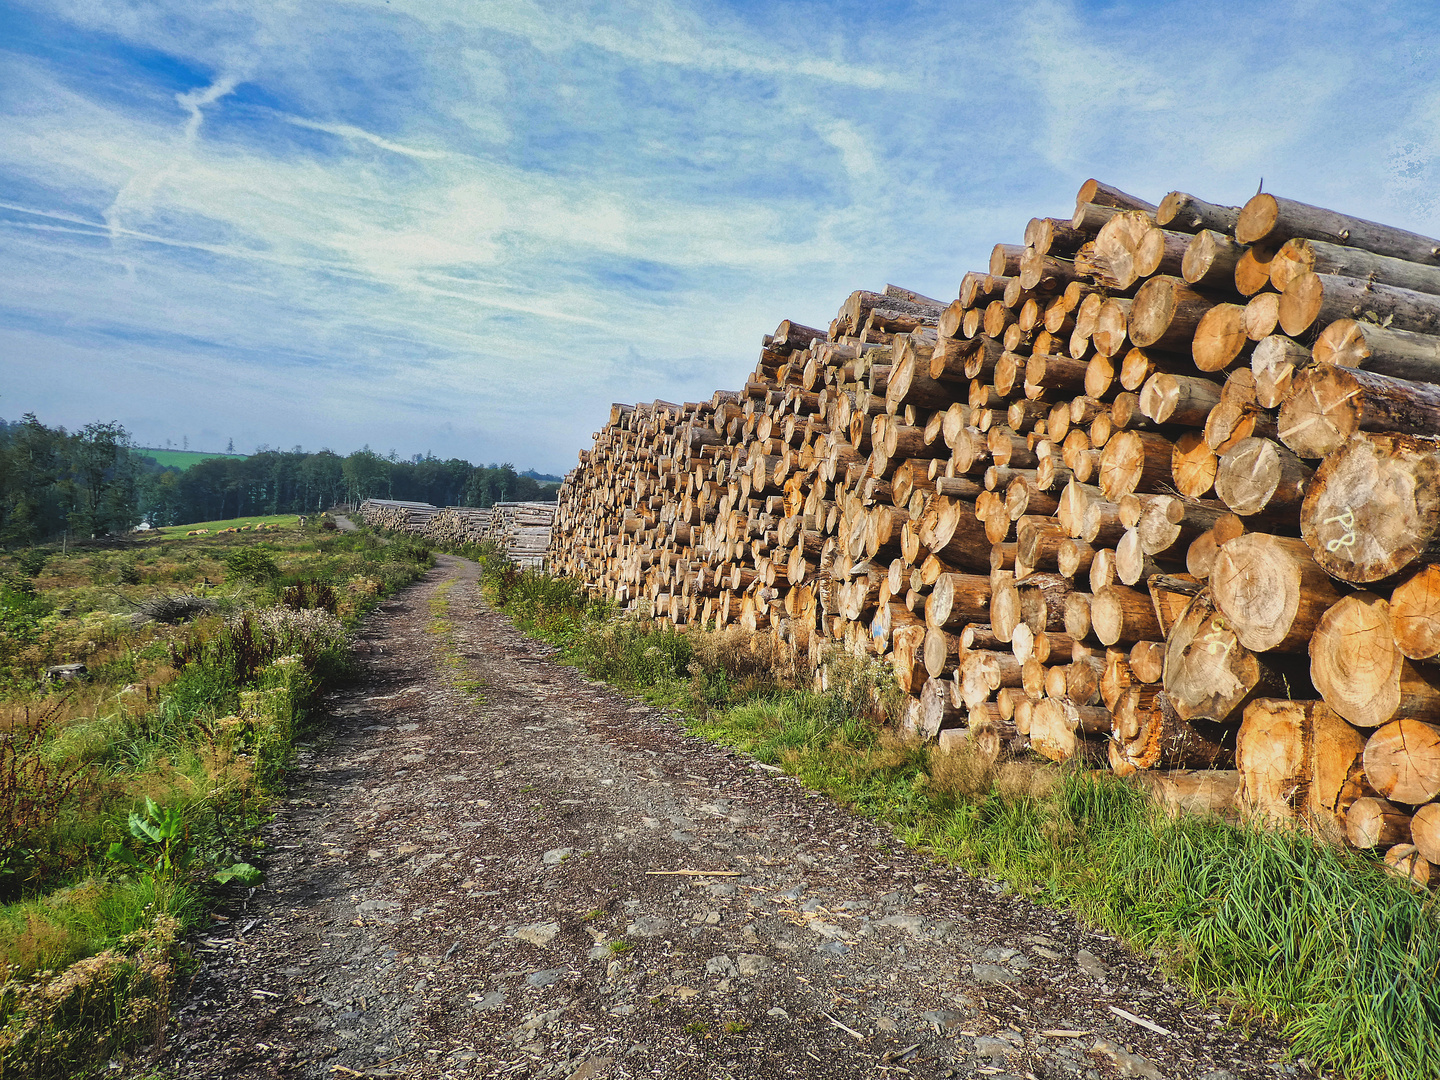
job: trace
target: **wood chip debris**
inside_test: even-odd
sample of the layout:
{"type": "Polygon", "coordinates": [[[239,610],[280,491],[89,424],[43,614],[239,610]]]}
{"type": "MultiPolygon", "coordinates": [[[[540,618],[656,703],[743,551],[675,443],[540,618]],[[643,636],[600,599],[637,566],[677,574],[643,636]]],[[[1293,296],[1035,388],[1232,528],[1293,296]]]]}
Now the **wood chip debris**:
{"type": "Polygon", "coordinates": [[[1109,1004],[1108,1008],[1111,1012],[1132,1023],[1164,1036],[1173,1036],[1173,1032],[1161,1026],[1118,1007],[1109,1004]]]}
{"type": "Polygon", "coordinates": [[[822,1012],[821,1015],[831,1022],[834,1026],[850,1035],[859,1041],[865,1041],[866,1036],[852,1028],[849,1027],[827,1012],[822,1012]]]}
{"type": "Polygon", "coordinates": [[[1079,1038],[1087,1036],[1092,1033],[1087,1030],[1053,1029],[1044,1029],[1039,1033],[1043,1036],[1053,1038],[1079,1038]]]}

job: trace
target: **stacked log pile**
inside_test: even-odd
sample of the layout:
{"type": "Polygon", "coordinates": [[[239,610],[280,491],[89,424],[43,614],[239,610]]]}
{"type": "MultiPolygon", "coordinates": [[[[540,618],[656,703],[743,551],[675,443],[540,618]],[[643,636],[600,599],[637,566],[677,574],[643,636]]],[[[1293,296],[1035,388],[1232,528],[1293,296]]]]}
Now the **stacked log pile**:
{"type": "Polygon", "coordinates": [[[543,567],[550,540],[551,524],[555,515],[556,503],[518,502],[499,503],[490,508],[456,507],[441,508],[425,503],[370,499],[362,503],[358,514],[370,527],[414,532],[446,544],[495,543],[514,561],[523,566],[543,567]]]}
{"type": "Polygon", "coordinates": [[[1151,775],[1170,802],[1299,823],[1321,835],[1388,850],[1392,865],[1421,882],[1440,854],[1440,474],[1440,241],[1264,194],[1231,208],[1173,191],[1156,205],[1092,180],[1081,187],[1072,217],[1032,219],[1021,243],[996,245],[986,271],[967,273],[948,303],[896,287],[852,293],[825,330],[786,321],[764,339],[758,365],[743,387],[699,403],[618,405],[561,488],[550,565],[632,609],[675,624],[736,624],[775,635],[818,670],[827,647],[888,661],[910,703],[897,723],[927,739],[971,738],[988,755],[1028,751],[1151,775]]]}

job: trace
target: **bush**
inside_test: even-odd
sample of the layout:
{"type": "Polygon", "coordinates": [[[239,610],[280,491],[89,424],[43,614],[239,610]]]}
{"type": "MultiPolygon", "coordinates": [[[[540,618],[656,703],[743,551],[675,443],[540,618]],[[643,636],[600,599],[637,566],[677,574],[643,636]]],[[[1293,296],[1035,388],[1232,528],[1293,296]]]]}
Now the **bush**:
{"type": "Polygon", "coordinates": [[[280,577],[280,570],[273,557],[267,552],[258,548],[246,548],[230,553],[224,560],[227,578],[259,585],[267,584],[280,577]]]}

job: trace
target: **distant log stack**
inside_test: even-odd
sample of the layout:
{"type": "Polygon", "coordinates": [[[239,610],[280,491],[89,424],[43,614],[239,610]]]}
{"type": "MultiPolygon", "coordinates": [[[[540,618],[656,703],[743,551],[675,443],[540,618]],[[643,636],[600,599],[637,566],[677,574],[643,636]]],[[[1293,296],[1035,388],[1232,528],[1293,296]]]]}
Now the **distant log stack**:
{"type": "Polygon", "coordinates": [[[358,515],[371,527],[420,533],[440,543],[461,544],[495,543],[515,562],[523,566],[543,567],[550,542],[551,527],[556,511],[556,503],[528,502],[499,503],[490,508],[456,507],[439,508],[425,503],[370,499],[361,504],[358,515]]]}
{"type": "Polygon", "coordinates": [[[1213,792],[1247,816],[1295,823],[1325,837],[1397,852],[1408,873],[1438,854],[1440,774],[1440,316],[1440,241],[1266,194],[1231,208],[1172,191],[1157,206],[1092,179],[1081,187],[1073,215],[1032,219],[1021,244],[997,244],[986,269],[963,275],[955,300],[936,300],[897,286],[852,293],[824,329],[786,321],[762,340],[759,361],[742,388],[700,402],[617,405],[561,488],[549,564],[631,611],[678,625],[736,625],[772,635],[817,673],[828,649],[883,661],[911,701],[894,723],[947,746],[968,732],[988,756],[1024,749],[1126,771],[1238,769],[1224,783],[1156,782],[1156,790],[1213,792]]]}

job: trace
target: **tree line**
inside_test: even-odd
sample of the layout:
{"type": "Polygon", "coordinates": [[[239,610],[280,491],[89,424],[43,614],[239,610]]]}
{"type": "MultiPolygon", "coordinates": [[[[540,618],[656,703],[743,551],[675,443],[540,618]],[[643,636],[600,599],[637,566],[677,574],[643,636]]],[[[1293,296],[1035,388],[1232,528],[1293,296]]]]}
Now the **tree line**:
{"type": "Polygon", "coordinates": [[[163,466],[134,446],[128,431],[118,423],[91,423],[75,433],[41,423],[32,413],[13,423],[0,419],[0,545],[13,546],[43,542],[66,533],[80,538],[124,533],[143,521],[158,526],[271,514],[312,513],[336,504],[378,498],[481,507],[504,501],[553,500],[556,487],[517,473],[512,464],[478,466],[459,458],[443,460],[427,455],[406,460],[380,454],[367,447],[344,456],[325,450],[313,452],[264,449],[246,458],[209,458],[184,470],[163,466]]]}

